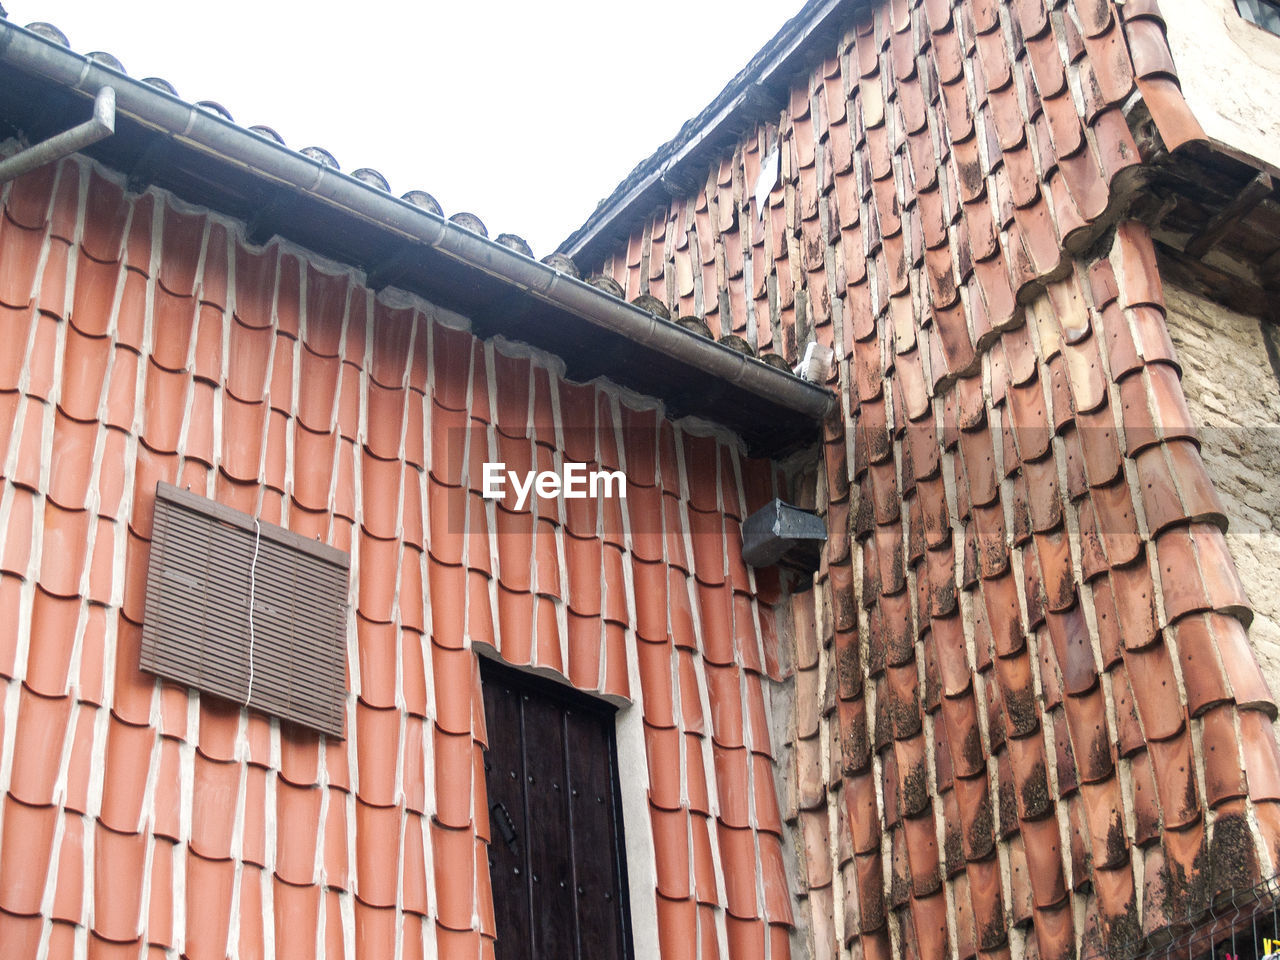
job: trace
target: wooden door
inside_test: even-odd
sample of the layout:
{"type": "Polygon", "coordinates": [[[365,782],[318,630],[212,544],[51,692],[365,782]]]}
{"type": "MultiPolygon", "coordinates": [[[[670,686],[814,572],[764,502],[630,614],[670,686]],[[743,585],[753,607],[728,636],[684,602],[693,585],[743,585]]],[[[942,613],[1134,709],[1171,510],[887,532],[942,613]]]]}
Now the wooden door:
{"type": "Polygon", "coordinates": [[[631,949],[618,784],[613,708],[563,686],[529,677],[481,658],[489,746],[485,760],[491,835],[489,858],[497,931],[496,960],[631,960],[631,949]]]}

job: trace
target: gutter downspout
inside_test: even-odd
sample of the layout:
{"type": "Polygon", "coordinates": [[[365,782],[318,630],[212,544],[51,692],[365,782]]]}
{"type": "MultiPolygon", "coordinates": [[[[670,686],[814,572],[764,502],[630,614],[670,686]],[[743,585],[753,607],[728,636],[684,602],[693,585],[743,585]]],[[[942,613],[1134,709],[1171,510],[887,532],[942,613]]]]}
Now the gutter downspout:
{"type": "Polygon", "coordinates": [[[0,20],[0,57],[25,71],[65,87],[86,92],[114,86],[119,111],[144,126],[169,135],[186,146],[237,167],[248,168],[281,187],[308,194],[353,217],[400,235],[406,241],[430,246],[446,256],[521,289],[540,300],[713,377],[726,381],[788,410],[820,422],[836,405],[831,392],[657,317],[548,266],[249,131],[225,119],[17,27],[0,20]]]}
{"type": "Polygon", "coordinates": [[[0,185],[31,171],[75,153],[113,134],[115,127],[115,92],[113,87],[104,85],[98,91],[95,97],[92,117],[83,123],[34,145],[0,161],[0,185]]]}

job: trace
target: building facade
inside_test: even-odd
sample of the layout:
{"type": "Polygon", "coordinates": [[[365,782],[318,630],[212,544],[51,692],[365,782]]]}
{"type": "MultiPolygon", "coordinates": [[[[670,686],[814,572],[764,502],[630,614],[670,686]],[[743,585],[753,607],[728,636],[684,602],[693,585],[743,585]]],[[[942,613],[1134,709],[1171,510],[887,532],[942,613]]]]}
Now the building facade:
{"type": "Polygon", "coordinates": [[[1274,684],[1275,486],[1269,478],[1277,388],[1271,289],[1277,264],[1274,105],[1260,106],[1280,67],[1280,41],[1225,4],[927,3],[811,6],[678,138],[641,165],[563,247],[582,265],[751,344],[795,361],[814,339],[833,350],[842,421],[827,426],[823,456],[793,492],[825,513],[832,535],[817,588],[789,599],[794,621],[812,625],[819,642],[798,643],[785,818],[796,825],[802,921],[814,956],[1132,956],[1154,949],[1200,956],[1228,938],[1213,906],[1277,872],[1275,709],[1259,661],[1274,684]]]}
{"type": "MultiPolygon", "coordinates": [[[[635,170],[548,262],[415,190],[397,201],[374,170],[342,175],[322,150],[301,151],[68,46],[54,28],[0,23],[0,134],[10,157],[79,121],[108,85],[116,102],[114,134],[12,179],[0,191],[0,315],[9,345],[0,382],[0,703],[0,953],[16,957],[262,957],[1069,958],[1262,949],[1280,858],[1280,756],[1272,726],[1280,644],[1272,419],[1279,406],[1269,288],[1280,246],[1264,80],[1234,108],[1193,80],[1212,44],[1239,43],[1280,65],[1280,39],[1217,11],[1173,3],[844,3],[810,2],[697,119],[635,170]],[[256,595],[260,549],[280,530],[343,556],[349,582],[336,643],[342,668],[318,679],[306,645],[277,667],[308,704],[327,683],[337,695],[339,735],[254,699],[255,639],[279,609],[256,595]],[[206,583],[215,565],[238,585],[219,624],[248,673],[219,674],[191,614],[171,636],[199,669],[148,669],[163,585],[206,583]],[[777,497],[823,517],[828,538],[813,576],[743,562],[742,522],[777,497]],[[251,557],[160,555],[157,497],[198,502],[251,537],[251,557]],[[520,473],[585,468],[624,475],[627,496],[486,498],[487,463],[520,473]],[[818,384],[791,374],[807,357],[818,384]]],[[[312,618],[307,584],[283,587],[296,623],[312,618]]]]}

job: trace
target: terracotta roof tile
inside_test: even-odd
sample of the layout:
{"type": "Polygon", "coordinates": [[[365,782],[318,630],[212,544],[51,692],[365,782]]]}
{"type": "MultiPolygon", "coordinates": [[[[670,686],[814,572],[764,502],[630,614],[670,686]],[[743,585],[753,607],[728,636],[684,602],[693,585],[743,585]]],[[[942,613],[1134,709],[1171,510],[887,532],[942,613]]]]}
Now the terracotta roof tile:
{"type": "Polygon", "coordinates": [[[1134,564],[1123,567],[1113,567],[1111,572],[1112,596],[1116,603],[1118,625],[1126,649],[1140,649],[1152,641],[1156,635],[1155,600],[1155,590],[1145,551],[1134,564]]]}
{"type": "MultiPolygon", "coordinates": [[[[1109,5],[1077,12],[1084,38],[1064,21],[1055,26],[1039,2],[1014,5],[1014,33],[1023,68],[1012,72],[996,6],[976,2],[952,10],[946,3],[925,5],[923,10],[901,3],[880,16],[866,15],[853,57],[865,78],[853,102],[853,118],[843,129],[830,127],[846,112],[838,57],[806,89],[797,88],[793,113],[805,119],[795,129],[799,173],[786,158],[788,181],[799,188],[798,206],[789,205],[784,184],[775,189],[772,247],[763,237],[752,240],[752,275],[756,285],[782,271],[778,307],[757,296],[758,345],[778,344],[789,356],[803,348],[789,328],[799,313],[796,300],[811,305],[819,339],[834,337],[826,322],[824,244],[834,244],[838,276],[835,289],[845,300],[842,318],[856,319],[853,351],[860,374],[854,379],[863,402],[855,453],[865,450],[867,435],[879,433],[883,441],[871,445],[867,460],[878,465],[867,488],[875,488],[877,510],[865,532],[878,525],[875,538],[866,538],[866,555],[873,563],[880,590],[892,591],[888,596],[866,596],[869,629],[867,666],[837,674],[838,686],[817,669],[822,642],[829,639],[830,622],[808,622],[814,611],[801,608],[796,628],[797,683],[812,693],[797,709],[797,722],[808,734],[802,750],[820,757],[824,733],[840,725],[840,759],[849,771],[840,793],[860,783],[870,787],[870,822],[852,835],[863,951],[879,956],[888,950],[888,938],[876,934],[885,929],[874,784],[865,727],[866,703],[858,696],[866,680],[889,667],[879,689],[881,706],[894,708],[872,733],[886,744],[896,734],[895,749],[885,753],[887,814],[923,812],[930,798],[914,786],[916,777],[927,777],[912,623],[931,627],[926,651],[925,709],[935,709],[940,695],[946,756],[937,755],[939,788],[950,781],[963,834],[963,851],[972,860],[966,877],[954,888],[971,902],[973,927],[961,912],[959,949],[967,955],[975,939],[977,949],[998,952],[1005,940],[996,859],[990,858],[993,815],[979,723],[956,606],[955,548],[940,463],[959,440],[966,468],[959,486],[958,513],[972,518],[965,532],[965,563],[961,565],[962,586],[978,576],[984,584],[981,622],[975,626],[976,667],[987,664],[989,633],[998,665],[983,678],[988,697],[991,747],[1003,743],[1006,729],[1022,735],[1011,740],[998,761],[1013,804],[1001,806],[1003,833],[1017,826],[1011,811],[1020,803],[1023,818],[1050,810],[1048,793],[1039,794],[1046,762],[1043,743],[1034,735],[1043,719],[1035,705],[1020,608],[1026,604],[1034,625],[1045,601],[1056,654],[1042,661],[1042,685],[1049,703],[1064,697],[1063,711],[1055,717],[1055,739],[1072,745],[1056,755],[1059,789],[1069,791],[1069,778],[1062,774],[1070,760],[1082,781],[1080,811],[1070,813],[1079,837],[1079,818],[1089,822],[1091,853],[1099,860],[1096,834],[1111,827],[1115,793],[1105,700],[1094,682],[1089,644],[1071,644],[1082,635],[1081,604],[1092,603],[1099,623],[1103,666],[1113,667],[1113,688],[1123,706],[1128,673],[1139,660],[1151,661],[1157,674],[1171,670],[1170,656],[1156,634],[1154,587],[1138,531],[1152,529],[1163,535],[1179,530],[1183,520],[1219,520],[1195,462],[1184,456],[1193,448],[1179,442],[1188,432],[1161,317],[1140,307],[1161,302],[1151,246],[1145,232],[1122,225],[1117,254],[1118,278],[1112,300],[1094,295],[1101,302],[1109,364],[1118,377],[1130,455],[1140,452],[1140,444],[1166,443],[1181,517],[1141,528],[1134,517],[1131,496],[1116,482],[1120,460],[1105,405],[1097,342],[1086,333],[1092,318],[1082,315],[1071,298],[1055,305],[1049,320],[1066,336],[1065,359],[1050,365],[1053,425],[1064,432],[1061,449],[1051,445],[1040,378],[1036,377],[1038,353],[1027,337],[1003,332],[1005,367],[1016,396],[1010,400],[1018,456],[1003,456],[1004,474],[998,474],[988,403],[998,407],[1007,392],[993,372],[990,401],[969,387],[977,378],[953,387],[956,376],[968,370],[975,342],[983,365],[995,332],[1022,328],[1012,283],[1039,279],[1038,272],[1054,268],[1063,257],[1052,223],[1061,232],[1088,230],[1109,200],[1110,179],[1124,162],[1126,149],[1137,152],[1120,134],[1123,118],[1118,110],[1101,109],[1128,96],[1127,46],[1164,40],[1148,27],[1139,27],[1137,41],[1124,31],[1109,5]],[[922,527],[926,535],[908,549],[911,562],[929,555],[932,563],[919,569],[919,594],[903,589],[901,493],[888,436],[878,351],[871,347],[884,335],[901,352],[896,358],[895,431],[908,424],[931,424],[937,407],[951,406],[941,444],[929,428],[909,432],[910,459],[905,461],[901,488],[921,490],[909,527],[922,527]],[[897,329],[884,331],[865,274],[873,271],[880,291],[904,294],[909,289],[909,269],[926,263],[931,281],[930,357],[922,357],[914,312],[905,296],[895,296],[897,329]],[[1097,587],[1078,596],[1071,558],[1061,531],[1062,509],[1056,477],[1065,469],[1068,496],[1080,500],[1080,515],[1093,517],[1101,553],[1084,563],[1084,574],[1097,587]],[[997,478],[1013,476],[1015,486],[1027,482],[1027,494],[1011,504],[1017,542],[1024,542],[1033,529],[1037,549],[1025,551],[1031,577],[1016,577],[1001,549],[1005,534],[999,508],[997,478]],[[1058,54],[1077,62],[1086,88],[1093,76],[1097,89],[1084,89],[1084,114],[1062,92],[1068,72],[1058,54]],[[822,236],[816,216],[823,191],[834,178],[835,221],[847,228],[838,242],[835,229],[822,236]],[[974,29],[985,31],[977,40],[982,69],[973,77],[979,102],[972,102],[961,78],[962,60],[972,55],[974,29]],[[935,182],[939,163],[946,164],[948,202],[911,201],[914,189],[935,182]],[[832,138],[841,138],[834,164],[842,170],[858,161],[857,174],[837,178],[810,161],[821,158],[825,166],[832,138]],[[927,56],[936,64],[936,74],[915,64],[911,41],[931,30],[927,56]],[[971,267],[966,314],[938,309],[956,302],[956,284],[964,282],[971,267]],[[799,261],[789,270],[784,260],[788,235],[800,238],[799,261]],[[1131,320],[1139,342],[1125,355],[1124,338],[1114,333],[1131,320]],[[1129,429],[1139,403],[1150,421],[1150,434],[1129,429]],[[1031,695],[1029,716],[1010,705],[1025,693],[1031,695]],[[1081,149],[1081,120],[1094,125],[1087,149],[1081,149]],[[972,136],[975,112],[983,112],[983,141],[972,136]],[[978,175],[995,177],[996,195],[988,197],[978,175]],[[1027,123],[1036,131],[1035,157],[1025,145],[1027,123]],[[908,149],[896,129],[902,115],[912,139],[908,149]],[[998,218],[1011,235],[997,235],[984,220],[998,218]],[[1007,76],[1025,84],[1028,97],[1021,102],[1007,76]],[[935,112],[926,114],[923,103],[942,94],[935,112]],[[1032,232],[1026,224],[1038,218],[1049,230],[1032,232]],[[964,391],[963,404],[947,399],[950,390],[964,391]],[[934,666],[933,647],[950,652],[934,666]],[[933,155],[935,141],[955,155],[933,155]],[[865,219],[855,205],[865,199],[870,205],[865,219]],[[898,182],[907,173],[916,173],[916,185],[898,182]],[[809,92],[821,90],[816,107],[810,108],[809,92]],[[1111,577],[1103,578],[1104,563],[1111,564],[1111,577]],[[946,759],[955,773],[940,773],[946,759]],[[882,75],[877,56],[886,50],[882,75]],[[995,90],[981,103],[984,86],[995,90]],[[978,549],[988,537],[992,552],[978,549]],[[1098,411],[1094,420],[1080,411],[1098,411]]],[[[281,336],[275,339],[269,398],[265,402],[276,414],[249,416],[262,429],[247,442],[240,431],[213,437],[212,380],[224,379],[223,358],[195,333],[196,387],[180,382],[182,403],[190,396],[190,424],[198,411],[208,424],[208,437],[191,453],[224,469],[216,490],[234,500],[272,511],[281,500],[256,488],[260,476],[283,495],[287,471],[281,429],[286,416],[300,420],[295,439],[307,430],[318,431],[307,438],[329,462],[337,449],[336,473],[289,492],[306,509],[320,516],[300,518],[333,539],[349,538],[358,519],[364,528],[356,539],[359,566],[390,572],[358,588],[359,705],[353,707],[360,798],[348,800],[339,789],[322,803],[331,825],[326,839],[326,872],[330,882],[344,886],[347,802],[354,804],[359,897],[355,904],[355,936],[364,948],[403,942],[410,954],[421,930],[390,906],[401,890],[401,908],[426,910],[426,884],[414,885],[425,872],[422,844],[411,844],[417,813],[408,814],[401,837],[402,814],[393,805],[379,808],[369,804],[397,802],[403,788],[407,803],[419,803],[404,778],[417,779],[408,760],[398,774],[399,747],[384,754],[374,747],[400,739],[400,703],[428,712],[424,668],[418,665],[421,680],[415,682],[406,664],[414,663],[408,648],[422,640],[412,631],[425,628],[425,612],[404,597],[420,595],[420,552],[401,550],[396,539],[420,547],[413,516],[419,512],[407,496],[402,508],[395,497],[362,507],[355,482],[354,442],[366,442],[362,471],[366,487],[388,488],[413,480],[398,468],[389,473],[373,458],[402,458],[418,467],[424,456],[411,450],[426,427],[414,392],[401,388],[409,359],[411,376],[425,391],[426,327],[409,310],[398,314],[375,307],[372,344],[363,343],[368,294],[353,288],[349,293],[345,277],[327,278],[308,267],[304,279],[300,261],[273,248],[252,254],[237,242],[236,290],[232,297],[225,288],[224,271],[218,265],[218,251],[228,242],[218,225],[165,208],[165,231],[192,234],[189,256],[158,262],[161,302],[168,293],[236,304],[231,356],[226,357],[224,414],[243,399],[260,400],[269,374],[258,352],[235,354],[241,337],[247,343],[264,335],[245,332],[268,326],[277,299],[281,336]],[[288,377],[331,384],[326,398],[321,390],[289,411],[283,387],[288,377]],[[370,863],[369,836],[396,834],[384,843],[401,854],[384,864],[370,863]],[[369,732],[393,723],[396,732],[386,738],[369,732]],[[324,437],[335,425],[344,435],[344,444],[324,437]],[[346,521],[326,520],[322,511],[332,506],[346,521]],[[405,628],[400,634],[375,624],[392,624],[397,618],[405,628]],[[339,371],[321,357],[344,357],[339,371]],[[359,425],[362,394],[367,406],[365,425],[359,425]],[[301,333],[304,344],[298,353],[291,340],[301,333]],[[200,272],[200,248],[206,246],[203,274],[200,272]],[[417,682],[422,692],[410,695],[410,686],[417,682]],[[256,361],[246,368],[236,356],[256,361]],[[368,383],[360,371],[368,364],[368,383]]],[[[719,761],[721,868],[731,882],[727,904],[733,917],[750,923],[731,922],[733,941],[757,950],[765,932],[756,921],[760,912],[774,925],[790,921],[790,904],[783,883],[772,887],[777,902],[770,904],[769,883],[762,904],[757,904],[755,863],[777,864],[774,833],[755,835],[749,828],[753,808],[756,826],[781,830],[781,819],[760,801],[773,799],[752,604],[744,570],[726,569],[723,556],[694,541],[703,649],[712,662],[704,663],[699,674],[687,582],[676,578],[688,570],[682,536],[671,535],[662,547],[647,533],[633,539],[637,558],[654,564],[632,563],[636,596],[618,595],[581,580],[586,568],[609,570],[609,578],[621,577],[627,562],[620,549],[596,555],[569,540],[595,534],[596,517],[567,516],[569,539],[564,540],[567,579],[563,586],[555,576],[544,577],[543,564],[558,556],[557,535],[546,523],[537,529],[543,543],[537,568],[499,548],[498,637],[487,623],[491,619],[487,524],[479,511],[471,513],[473,535],[464,554],[439,536],[440,523],[430,524],[429,579],[435,684],[433,755],[437,772],[451,785],[432,825],[432,865],[439,899],[436,940],[443,955],[478,954],[486,942],[473,925],[485,926],[482,851],[470,822],[474,801],[462,802],[461,793],[477,790],[472,735],[477,730],[474,672],[442,688],[436,669],[455,659],[469,664],[468,636],[473,643],[499,639],[504,655],[559,667],[559,625],[552,626],[559,595],[568,588],[569,672],[582,685],[626,693],[625,624],[636,611],[643,655],[650,667],[639,672],[648,718],[651,722],[675,725],[670,650],[659,598],[671,600],[670,629],[676,647],[682,711],[678,714],[686,732],[660,748],[674,771],[674,807],[687,789],[689,804],[710,805],[699,794],[698,774],[704,777],[701,698],[705,679],[714,740],[709,754],[719,761]],[[745,668],[749,727],[744,730],[741,668],[745,668]],[[671,564],[668,583],[659,585],[662,552],[671,564]],[[664,651],[667,669],[663,684],[654,679],[664,651]],[[750,777],[751,805],[737,781],[750,777]],[[748,775],[746,746],[754,751],[748,775]],[[687,764],[679,763],[682,736],[687,764]]],[[[1198,715],[1233,695],[1243,705],[1275,711],[1236,619],[1198,613],[1211,627],[1185,636],[1182,623],[1193,623],[1189,617],[1175,627],[1179,655],[1187,661],[1220,657],[1221,671],[1208,671],[1204,686],[1186,684],[1171,699],[1159,696],[1156,689],[1139,691],[1142,728],[1122,726],[1120,740],[1133,750],[1135,787],[1143,781],[1147,751],[1186,741],[1181,699],[1198,715]]],[[[742,178],[734,163],[724,163],[704,212],[696,221],[705,298],[714,303],[716,286],[723,280],[728,309],[711,311],[710,326],[741,329],[747,316],[740,254],[748,239],[735,221],[742,178]],[[723,266],[716,265],[717,251],[730,251],[723,266]]],[[[1075,941],[1061,887],[1061,855],[1048,853],[1058,840],[1056,818],[1024,820],[1020,830],[1044,833],[1052,823],[1053,845],[1036,841],[1024,849],[1021,835],[1011,845],[1015,922],[1034,920],[1038,952],[1043,958],[1060,956],[1075,941]],[[1032,854],[1029,878],[1024,855],[1032,854]]],[[[490,419],[484,360],[489,355],[465,335],[436,326],[431,329],[433,417],[442,406],[458,412],[468,411],[477,423],[490,419]],[[469,396],[467,370],[479,378],[469,396]]],[[[198,956],[207,946],[216,954],[231,946],[226,942],[234,871],[242,869],[241,910],[258,894],[254,869],[237,867],[229,861],[205,861],[197,850],[186,854],[189,888],[207,881],[211,896],[197,905],[189,902],[188,952],[198,956]]],[[[932,818],[910,816],[893,845],[897,868],[927,899],[912,901],[912,913],[918,935],[922,924],[939,936],[922,936],[909,949],[922,959],[943,950],[942,898],[933,893],[936,833],[921,829],[932,818]]],[[[634,245],[635,256],[609,268],[633,297],[642,290],[677,289],[678,259],[664,255],[681,245],[679,221],[684,216],[685,198],[678,198],[670,216],[660,215],[647,223],[634,245]],[[641,276],[642,251],[648,251],[648,276],[641,276]]],[[[691,527],[705,519],[695,513],[723,508],[732,515],[737,497],[731,459],[709,458],[692,468],[692,484],[671,468],[663,451],[671,430],[665,424],[659,440],[664,500],[670,531],[681,531],[672,518],[684,519],[676,496],[684,486],[692,496],[691,527]]],[[[143,330],[123,326],[104,309],[94,318],[91,304],[83,317],[98,336],[114,332],[122,345],[112,351],[111,394],[102,411],[121,430],[133,430],[135,382],[143,330]]],[[[1196,528],[1185,533],[1199,584],[1196,608],[1245,613],[1232,576],[1219,576],[1225,541],[1215,529],[1196,528]]],[[[663,945],[673,956],[700,936],[714,942],[717,924],[707,888],[704,851],[693,859],[701,907],[658,897],[664,938],[677,938],[663,945]]],[[[276,795],[303,790],[309,799],[320,795],[313,785],[352,763],[344,748],[327,752],[324,773],[315,747],[281,730],[281,780],[276,795]]],[[[252,736],[241,742],[237,711],[214,713],[202,703],[197,763],[209,769],[238,770],[252,736]]],[[[126,217],[118,191],[89,179],[93,210],[101,206],[103,219],[100,235],[84,231],[85,253],[106,260],[108,285],[119,279],[113,263],[126,217]]],[[[521,399],[507,389],[514,379],[500,376],[494,386],[498,429],[524,437],[532,396],[535,421],[545,413],[544,373],[532,372],[532,388],[521,399]]],[[[100,391],[91,376],[81,395],[67,395],[61,413],[51,417],[36,402],[28,405],[27,415],[39,426],[21,441],[37,450],[52,426],[56,435],[65,415],[88,421],[97,416],[100,391]]],[[[146,725],[152,718],[154,686],[138,683],[126,670],[109,700],[119,715],[106,723],[110,732],[123,720],[146,725]]],[[[147,197],[135,204],[124,285],[146,293],[140,270],[152,270],[147,197]]],[[[151,371],[184,366],[193,355],[189,324],[200,323],[178,302],[182,322],[171,327],[178,336],[157,346],[143,369],[158,383],[169,379],[151,371]]],[[[811,848],[810,879],[830,881],[830,843],[840,839],[826,836],[827,813],[820,805],[804,812],[811,848]]],[[[30,678],[39,693],[64,695],[66,649],[53,644],[30,678]]],[[[88,492],[83,467],[58,476],[50,491],[57,510],[83,507],[88,492]]],[[[1116,869],[1105,878],[1111,885],[1097,897],[1106,918],[1118,916],[1132,902],[1132,878],[1116,869]]],[[[47,587],[78,605],[87,558],[48,571],[47,587]]],[[[144,409],[144,440],[159,450],[177,449],[182,434],[144,409]]],[[[814,928],[824,940],[834,937],[830,889],[824,885],[811,897],[814,928]]],[[[9,534],[17,549],[6,548],[6,569],[28,577],[31,544],[42,541],[9,534]]],[[[127,546],[129,561],[145,558],[145,519],[135,511],[127,538],[123,530],[115,538],[127,546]]],[[[214,835],[190,839],[206,847],[215,840],[251,855],[250,825],[245,821],[243,837],[220,825],[214,835]]],[[[460,455],[452,462],[433,449],[433,481],[459,486],[464,478],[460,455]]],[[[343,893],[329,892],[326,913],[330,938],[352,917],[350,905],[340,906],[343,893]]],[[[1177,101],[1147,98],[1163,130],[1178,122],[1177,101]]],[[[845,493],[847,473],[839,456],[832,457],[828,487],[839,503],[845,493]]],[[[305,892],[296,910],[300,927],[313,923],[315,888],[288,888],[305,892]]],[[[81,343],[86,328],[66,336],[96,364],[106,340],[81,343]]],[[[1176,779],[1168,764],[1155,757],[1162,807],[1176,779]]],[[[126,613],[137,621],[139,579],[122,583],[126,613]]],[[[1154,807],[1141,814],[1134,835],[1141,841],[1156,834],[1154,807]]],[[[821,768],[806,764],[816,801],[828,802],[821,768]]],[[[149,479],[166,471],[177,476],[178,464],[155,458],[143,464],[149,479]]],[[[38,458],[29,457],[22,476],[32,489],[41,489],[38,458]]],[[[772,675],[790,669],[767,642],[762,653],[772,675]]],[[[8,213],[37,229],[43,244],[44,213],[8,213]]],[[[129,621],[120,621],[120,647],[124,652],[137,637],[129,621]]],[[[522,382],[530,383],[528,363],[494,355],[490,363],[520,366],[522,382]]],[[[1142,51],[1140,74],[1159,62],[1164,48],[1142,51]]],[[[70,240],[78,232],[64,205],[59,228],[70,240]]],[[[162,695],[160,714],[166,731],[177,718],[162,695]]],[[[1176,862],[1195,844],[1169,843],[1170,859],[1176,862]]],[[[623,437],[629,461],[649,456],[623,437]]],[[[828,583],[848,591],[849,576],[831,573],[828,583]]],[[[133,802],[121,803],[120,819],[141,822],[132,814],[133,802]]],[[[857,610],[845,608],[843,630],[852,631],[857,610]]],[[[760,610],[760,631],[768,633],[773,611],[760,610]]],[[[778,953],[780,927],[767,930],[772,952],[778,953]]],[[[1073,883],[1083,854],[1073,840],[1073,883]]],[[[113,479],[104,467],[99,484],[107,495],[113,479]]],[[[286,900],[284,879],[275,881],[278,905],[286,900]]],[[[541,451],[551,442],[540,431],[536,440],[541,451]]],[[[689,853],[680,862],[688,887],[689,853]]],[[[417,722],[405,728],[406,751],[417,722]]],[[[1146,787],[1147,801],[1154,805],[1155,785],[1146,787]]],[[[1231,787],[1214,787],[1229,803],[1231,787]]],[[[98,588],[105,603],[116,588],[98,588]]],[[[6,234],[17,232],[11,221],[0,227],[6,234]]],[[[1161,83],[1147,83],[1146,90],[1161,92],[1161,83]]],[[[602,460],[616,459],[616,451],[602,453],[602,460]]],[[[611,538],[620,546],[620,523],[611,538]]],[[[124,464],[123,434],[117,459],[124,464]]],[[[180,427],[185,411],[172,412],[180,427]]],[[[156,386],[156,396],[176,388],[156,386]]],[[[308,811],[299,822],[320,817],[308,811]]],[[[107,761],[107,781],[112,763],[110,748],[107,761]]],[[[1242,711],[1260,719],[1260,710],[1242,711]]]]}

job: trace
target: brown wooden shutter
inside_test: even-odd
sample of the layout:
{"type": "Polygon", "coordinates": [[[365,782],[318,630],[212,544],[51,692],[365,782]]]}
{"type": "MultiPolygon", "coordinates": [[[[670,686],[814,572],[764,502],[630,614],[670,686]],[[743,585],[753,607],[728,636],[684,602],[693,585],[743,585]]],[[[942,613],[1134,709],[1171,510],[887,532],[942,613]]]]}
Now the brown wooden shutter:
{"type": "Polygon", "coordinates": [[[142,669],[335,737],[342,737],[346,688],[345,657],[349,555],[269,523],[256,524],[251,516],[164,483],[157,485],[153,538],[147,580],[141,660],[142,669]],[[250,596],[254,601],[250,629],[250,596]]]}

